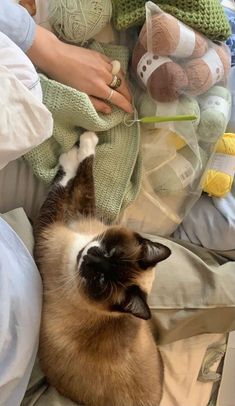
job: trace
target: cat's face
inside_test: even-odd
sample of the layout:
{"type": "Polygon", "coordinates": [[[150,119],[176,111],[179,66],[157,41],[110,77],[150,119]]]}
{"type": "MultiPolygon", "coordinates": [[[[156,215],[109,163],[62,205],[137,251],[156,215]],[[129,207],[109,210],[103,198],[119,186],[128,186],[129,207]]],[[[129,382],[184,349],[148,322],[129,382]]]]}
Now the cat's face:
{"type": "Polygon", "coordinates": [[[130,313],[137,317],[148,319],[150,318],[150,311],[146,302],[147,295],[151,288],[154,277],[154,266],[159,262],[167,258],[171,253],[169,249],[163,245],[155,243],[143,238],[138,234],[130,230],[119,227],[111,227],[83,248],[79,253],[77,259],[79,286],[80,293],[89,304],[96,306],[96,308],[114,313],[130,313]]]}

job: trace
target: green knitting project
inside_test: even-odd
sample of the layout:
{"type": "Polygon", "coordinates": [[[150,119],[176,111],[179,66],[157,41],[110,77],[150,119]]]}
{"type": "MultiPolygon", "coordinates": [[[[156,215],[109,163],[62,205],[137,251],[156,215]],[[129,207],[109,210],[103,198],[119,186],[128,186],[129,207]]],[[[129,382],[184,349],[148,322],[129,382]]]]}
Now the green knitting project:
{"type": "MultiPolygon", "coordinates": [[[[174,16],[186,24],[204,34],[209,38],[213,40],[226,40],[231,34],[231,29],[219,0],[153,0],[162,10],[174,16]]],[[[123,30],[136,25],[142,25],[145,20],[145,0],[112,0],[113,4],[113,21],[117,30],[123,30]]]]}
{"type": "MultiPolygon", "coordinates": [[[[52,113],[54,120],[54,128],[52,137],[26,154],[25,158],[31,165],[36,176],[46,183],[51,183],[58,169],[58,160],[61,153],[68,150],[76,143],[84,129],[98,132],[99,140],[95,160],[94,173],[97,209],[107,221],[114,221],[121,211],[135,199],[139,189],[141,174],[141,163],[139,153],[140,134],[138,122],[129,127],[123,123],[125,113],[113,105],[111,115],[98,114],[91,103],[87,95],[76,90],[49,79],[41,74],[44,103],[52,113]]],[[[103,45],[93,42],[91,48],[105,53],[113,59],[119,59],[125,72],[128,64],[128,52],[125,47],[117,46],[103,45]]]]}

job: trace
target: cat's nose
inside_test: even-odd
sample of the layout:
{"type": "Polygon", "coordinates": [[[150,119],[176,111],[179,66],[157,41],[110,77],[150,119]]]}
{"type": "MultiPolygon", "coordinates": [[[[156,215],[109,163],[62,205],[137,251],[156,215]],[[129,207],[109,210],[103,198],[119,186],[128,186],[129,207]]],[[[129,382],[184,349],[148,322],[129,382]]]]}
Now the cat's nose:
{"type": "Polygon", "coordinates": [[[88,260],[89,262],[98,263],[99,263],[104,260],[104,254],[100,247],[91,247],[87,252],[84,258],[85,261],[85,259],[88,260]]]}

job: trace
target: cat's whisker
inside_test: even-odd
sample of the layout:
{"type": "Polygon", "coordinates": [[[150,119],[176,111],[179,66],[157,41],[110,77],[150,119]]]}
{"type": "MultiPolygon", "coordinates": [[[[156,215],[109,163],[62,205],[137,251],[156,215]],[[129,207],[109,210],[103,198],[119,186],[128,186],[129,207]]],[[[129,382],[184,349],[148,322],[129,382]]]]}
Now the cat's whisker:
{"type": "Polygon", "coordinates": [[[108,297],[104,300],[109,301],[113,294],[114,288],[114,287],[111,281],[109,281],[110,292],[108,296],[108,297]]]}

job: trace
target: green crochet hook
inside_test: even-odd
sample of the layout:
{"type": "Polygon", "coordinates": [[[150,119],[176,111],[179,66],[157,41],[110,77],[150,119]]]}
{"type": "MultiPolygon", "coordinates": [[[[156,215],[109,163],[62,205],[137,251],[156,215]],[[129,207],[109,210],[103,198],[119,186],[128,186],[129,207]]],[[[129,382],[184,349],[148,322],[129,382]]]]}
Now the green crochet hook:
{"type": "Polygon", "coordinates": [[[174,116],[154,116],[144,117],[137,120],[136,121],[143,123],[156,123],[167,122],[186,121],[193,121],[197,119],[197,116],[195,115],[176,115],[174,116]]]}

